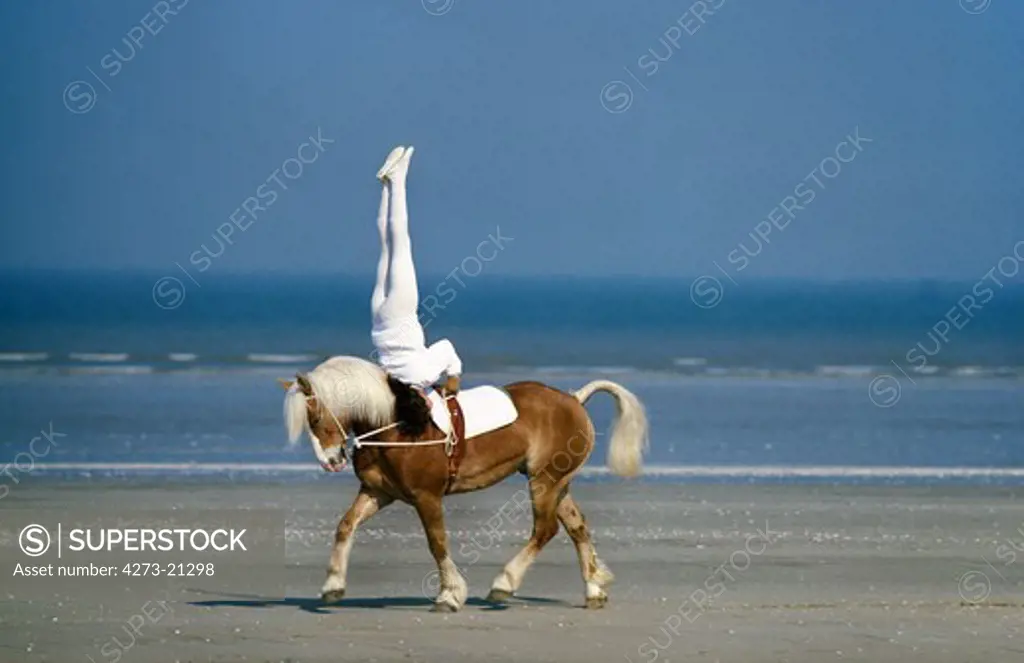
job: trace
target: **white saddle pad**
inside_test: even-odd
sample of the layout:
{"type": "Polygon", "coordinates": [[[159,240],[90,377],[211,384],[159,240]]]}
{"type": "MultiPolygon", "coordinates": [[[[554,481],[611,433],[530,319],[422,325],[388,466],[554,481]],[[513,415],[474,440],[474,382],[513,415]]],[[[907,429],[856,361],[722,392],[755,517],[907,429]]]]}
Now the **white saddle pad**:
{"type": "MultiPolygon", "coordinates": [[[[517,419],[518,413],[510,396],[502,389],[492,386],[481,386],[458,392],[457,399],[462,409],[465,421],[465,437],[469,439],[511,424],[517,419]]],[[[451,425],[449,412],[442,396],[435,390],[431,390],[427,396],[430,402],[432,419],[439,429],[447,435],[450,431],[451,425]]]]}

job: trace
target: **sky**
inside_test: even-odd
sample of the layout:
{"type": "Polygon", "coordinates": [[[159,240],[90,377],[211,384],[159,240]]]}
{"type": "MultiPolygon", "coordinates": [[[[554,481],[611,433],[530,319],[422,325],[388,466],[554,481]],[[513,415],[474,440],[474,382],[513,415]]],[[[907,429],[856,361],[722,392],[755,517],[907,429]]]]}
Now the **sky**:
{"type": "Polygon", "coordinates": [[[489,274],[686,277],[743,267],[744,278],[857,279],[977,279],[1024,238],[1024,3],[1007,0],[834,1],[772,0],[510,2],[505,0],[295,0],[194,0],[82,2],[56,0],[0,4],[0,68],[4,80],[0,269],[201,270],[216,272],[373,274],[378,247],[374,222],[380,192],[374,174],[392,145],[416,145],[408,189],[417,268],[424,274],[445,274],[480,252],[480,243],[500,232],[505,248],[485,266],[489,274]],[[248,197],[270,204],[250,215],[242,209],[248,197]]]}

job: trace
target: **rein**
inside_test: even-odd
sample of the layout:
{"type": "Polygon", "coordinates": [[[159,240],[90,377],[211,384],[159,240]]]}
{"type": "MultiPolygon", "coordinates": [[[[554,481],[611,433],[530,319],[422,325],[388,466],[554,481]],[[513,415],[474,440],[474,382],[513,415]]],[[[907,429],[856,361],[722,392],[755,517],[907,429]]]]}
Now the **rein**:
{"type": "MultiPolygon", "coordinates": [[[[368,438],[380,433],[394,428],[399,426],[401,422],[395,422],[360,435],[352,436],[353,445],[357,450],[364,446],[393,447],[424,446],[424,445],[445,444],[449,443],[449,438],[438,440],[408,441],[364,441],[368,438]]],[[[324,406],[322,402],[318,400],[318,404],[321,408],[326,410],[336,425],[345,440],[349,439],[349,435],[336,416],[331,409],[324,406]]],[[[311,396],[307,396],[307,400],[311,398],[316,398],[315,393],[311,396]]]]}
{"type": "Polygon", "coordinates": [[[366,446],[380,446],[384,447],[391,446],[397,447],[406,446],[417,446],[439,444],[443,444],[448,442],[447,438],[439,440],[405,441],[362,441],[366,438],[401,425],[396,422],[361,435],[353,437],[353,444],[356,449],[366,446]]]}
{"type": "MultiPolygon", "coordinates": [[[[401,422],[395,422],[352,437],[354,450],[358,450],[365,446],[370,447],[409,447],[444,444],[448,472],[444,493],[448,494],[454,485],[462,458],[465,454],[465,426],[462,411],[454,396],[445,396],[444,400],[451,418],[451,429],[449,435],[439,440],[401,441],[366,441],[372,436],[399,426],[401,422]]],[[[349,434],[330,408],[325,408],[337,427],[342,437],[341,449],[344,455],[349,434]]],[[[337,464],[329,461],[325,464],[322,459],[321,464],[327,471],[341,471],[333,468],[337,464]]],[[[326,453],[318,439],[311,435],[316,441],[319,448],[318,458],[326,453]]],[[[324,409],[324,403],[318,400],[317,404],[319,408],[324,409]]],[[[315,398],[315,392],[306,399],[315,398]]]]}

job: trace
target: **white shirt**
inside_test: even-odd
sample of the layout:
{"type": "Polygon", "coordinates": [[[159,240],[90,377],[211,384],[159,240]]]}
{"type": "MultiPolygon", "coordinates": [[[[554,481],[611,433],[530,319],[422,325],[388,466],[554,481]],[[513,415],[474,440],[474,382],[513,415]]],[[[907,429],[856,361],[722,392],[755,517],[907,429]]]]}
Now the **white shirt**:
{"type": "Polygon", "coordinates": [[[425,388],[437,383],[443,375],[460,375],[462,370],[461,362],[450,342],[444,339],[427,348],[424,331],[415,315],[376,324],[371,333],[372,342],[378,351],[378,363],[391,375],[404,383],[425,388]]]}

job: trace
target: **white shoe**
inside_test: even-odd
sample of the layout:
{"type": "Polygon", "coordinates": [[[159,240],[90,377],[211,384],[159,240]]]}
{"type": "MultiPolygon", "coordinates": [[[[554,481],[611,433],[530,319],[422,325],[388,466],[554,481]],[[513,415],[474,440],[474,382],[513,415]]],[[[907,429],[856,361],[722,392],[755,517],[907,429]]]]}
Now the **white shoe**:
{"type": "Polygon", "coordinates": [[[387,174],[387,177],[393,182],[398,181],[403,183],[407,175],[411,158],[415,150],[414,146],[409,146],[405,148],[403,153],[387,174]]]}
{"type": "Polygon", "coordinates": [[[378,180],[384,182],[388,177],[390,173],[402,159],[406,151],[406,148],[402,146],[397,146],[388,155],[383,165],[378,171],[376,176],[378,180]]]}

